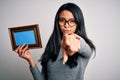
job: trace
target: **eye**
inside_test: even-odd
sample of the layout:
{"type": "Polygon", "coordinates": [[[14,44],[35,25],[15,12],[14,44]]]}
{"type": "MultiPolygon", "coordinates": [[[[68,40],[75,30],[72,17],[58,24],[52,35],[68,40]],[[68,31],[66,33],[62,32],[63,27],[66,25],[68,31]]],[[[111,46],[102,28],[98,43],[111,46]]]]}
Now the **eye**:
{"type": "Polygon", "coordinates": [[[75,21],[74,18],[70,18],[72,19],[69,19],[69,21],[74,22],[75,21]]]}
{"type": "Polygon", "coordinates": [[[76,22],[73,20],[69,21],[72,22],[76,22]]]}
{"type": "Polygon", "coordinates": [[[71,23],[75,23],[75,20],[72,19],[68,21],[71,23]]]}
{"type": "Polygon", "coordinates": [[[63,18],[59,18],[59,21],[64,22],[65,22],[65,19],[63,18]]]}

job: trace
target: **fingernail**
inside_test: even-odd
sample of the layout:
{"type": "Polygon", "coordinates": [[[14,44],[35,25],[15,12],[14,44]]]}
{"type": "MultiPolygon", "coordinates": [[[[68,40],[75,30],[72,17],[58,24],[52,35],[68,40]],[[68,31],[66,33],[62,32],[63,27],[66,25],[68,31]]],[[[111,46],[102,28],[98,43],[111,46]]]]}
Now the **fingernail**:
{"type": "Polygon", "coordinates": [[[63,63],[64,64],[65,64],[64,60],[63,63]]]}
{"type": "Polygon", "coordinates": [[[23,45],[26,45],[24,42],[23,45]]]}

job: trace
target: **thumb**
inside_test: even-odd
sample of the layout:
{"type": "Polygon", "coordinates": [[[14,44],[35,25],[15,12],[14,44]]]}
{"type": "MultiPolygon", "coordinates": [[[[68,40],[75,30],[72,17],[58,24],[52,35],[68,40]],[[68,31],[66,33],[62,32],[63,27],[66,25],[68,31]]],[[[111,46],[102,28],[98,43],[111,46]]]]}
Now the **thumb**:
{"type": "Polygon", "coordinates": [[[80,40],[80,36],[76,34],[73,35],[77,38],[76,39],[80,40]]]}
{"type": "Polygon", "coordinates": [[[68,56],[65,50],[63,48],[63,64],[65,64],[67,62],[68,58],[68,56]]]}

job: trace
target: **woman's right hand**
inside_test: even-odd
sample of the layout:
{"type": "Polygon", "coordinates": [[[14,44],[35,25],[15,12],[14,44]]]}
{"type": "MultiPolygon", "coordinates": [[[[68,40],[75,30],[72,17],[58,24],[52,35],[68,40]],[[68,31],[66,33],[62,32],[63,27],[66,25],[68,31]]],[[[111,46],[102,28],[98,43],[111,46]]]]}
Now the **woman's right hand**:
{"type": "Polygon", "coordinates": [[[19,57],[23,58],[27,60],[30,60],[32,58],[29,51],[28,45],[20,45],[22,46],[18,46],[15,50],[16,53],[18,53],[19,57]]]}
{"type": "Polygon", "coordinates": [[[30,54],[29,50],[28,45],[21,45],[23,46],[18,46],[15,50],[16,54],[17,52],[19,56],[20,57],[28,61],[31,67],[34,67],[35,65],[34,61],[33,60],[31,55],[30,54]]]}

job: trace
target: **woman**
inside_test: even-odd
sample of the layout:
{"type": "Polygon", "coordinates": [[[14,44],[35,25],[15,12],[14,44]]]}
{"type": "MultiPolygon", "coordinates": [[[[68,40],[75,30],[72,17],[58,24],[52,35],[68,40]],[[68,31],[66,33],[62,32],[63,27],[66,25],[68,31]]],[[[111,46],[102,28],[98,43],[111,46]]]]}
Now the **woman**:
{"type": "Polygon", "coordinates": [[[95,49],[95,47],[93,43],[89,40],[86,34],[85,28],[83,15],[81,10],[76,4],[72,3],[66,3],[60,7],[56,15],[54,25],[54,29],[52,34],[48,42],[44,52],[40,60],[42,66],[42,70],[40,72],[39,70],[34,62],[31,55],[30,54],[28,46],[23,45],[18,47],[15,51],[17,52],[19,56],[27,60],[30,66],[30,69],[33,76],[34,80],[84,80],[84,72],[87,65],[92,54],[95,49]]]}

